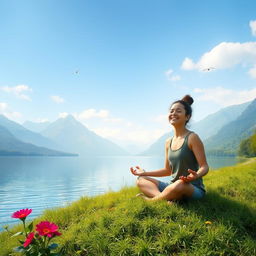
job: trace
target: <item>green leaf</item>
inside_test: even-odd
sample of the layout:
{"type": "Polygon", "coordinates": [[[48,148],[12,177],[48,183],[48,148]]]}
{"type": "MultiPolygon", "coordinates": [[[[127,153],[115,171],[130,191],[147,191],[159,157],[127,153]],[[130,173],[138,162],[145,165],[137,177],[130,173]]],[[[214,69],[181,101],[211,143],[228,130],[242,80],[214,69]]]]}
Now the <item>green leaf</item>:
{"type": "MultiPolygon", "coordinates": [[[[26,254],[30,256],[39,256],[39,254],[37,252],[34,252],[32,253],[30,252],[29,254],[26,254]]],[[[41,255],[41,254],[40,254],[41,255]]]]}
{"type": "Polygon", "coordinates": [[[15,237],[21,235],[23,235],[23,232],[18,232],[13,235],[10,237],[15,237]]]}
{"type": "Polygon", "coordinates": [[[58,246],[58,244],[54,243],[50,245],[47,247],[51,250],[56,249],[58,246]]]}
{"type": "Polygon", "coordinates": [[[20,244],[22,244],[23,246],[24,242],[25,241],[20,240],[18,240],[20,244]]]}
{"type": "Polygon", "coordinates": [[[10,225],[6,225],[2,227],[4,228],[3,229],[7,230],[8,232],[9,226],[10,225]]]}
{"type": "Polygon", "coordinates": [[[28,226],[27,228],[29,233],[32,232],[33,228],[33,220],[28,226]]]}

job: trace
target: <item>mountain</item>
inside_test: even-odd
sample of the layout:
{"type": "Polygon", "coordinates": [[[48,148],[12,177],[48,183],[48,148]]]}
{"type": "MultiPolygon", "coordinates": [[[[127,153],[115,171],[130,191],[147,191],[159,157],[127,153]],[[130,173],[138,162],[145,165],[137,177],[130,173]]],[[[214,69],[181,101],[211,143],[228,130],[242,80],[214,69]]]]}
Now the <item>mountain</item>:
{"type": "Polygon", "coordinates": [[[233,121],[240,116],[243,111],[251,104],[251,102],[247,102],[242,104],[230,106],[222,109],[215,113],[208,116],[202,120],[199,121],[191,125],[192,130],[199,134],[200,138],[203,140],[209,138],[214,135],[225,125],[232,121],[233,121]]]}
{"type": "Polygon", "coordinates": [[[236,154],[241,140],[246,138],[252,135],[256,128],[256,99],[251,102],[243,112],[239,115],[237,119],[223,126],[219,132],[205,141],[205,147],[207,152],[215,154],[217,153],[236,154]]]}
{"type": "Polygon", "coordinates": [[[25,143],[19,140],[8,131],[5,127],[1,126],[0,127],[0,155],[17,156],[69,156],[76,156],[73,154],[71,154],[58,151],[52,150],[42,147],[38,147],[34,145],[29,143],[25,143]]]}
{"type": "Polygon", "coordinates": [[[48,138],[42,136],[41,134],[33,132],[25,128],[21,125],[15,122],[10,120],[4,116],[0,114],[0,125],[6,128],[15,137],[19,140],[26,143],[30,143],[35,145],[38,146],[49,148],[56,150],[60,150],[60,147],[55,143],[48,138]]]}
{"type": "MultiPolygon", "coordinates": [[[[247,102],[242,104],[230,106],[222,109],[215,113],[210,115],[203,119],[190,125],[189,129],[197,133],[203,141],[218,133],[222,128],[222,127],[231,122],[237,119],[241,114],[252,102],[247,102]]],[[[160,156],[164,155],[164,148],[165,142],[167,138],[173,135],[173,132],[170,127],[170,132],[163,135],[155,142],[145,151],[140,155],[156,155],[160,156]]]]}
{"type": "Polygon", "coordinates": [[[106,139],[103,138],[97,135],[93,132],[88,129],[74,118],[71,114],[65,118],[60,118],[54,122],[49,125],[41,134],[53,140],[60,145],[65,150],[78,153],[81,155],[90,156],[99,156],[122,155],[128,155],[128,153],[120,147],[106,139]]]}
{"type": "Polygon", "coordinates": [[[34,132],[39,133],[47,128],[47,126],[51,123],[49,122],[36,122],[26,121],[21,125],[24,127],[29,130],[34,132]]]}
{"type": "Polygon", "coordinates": [[[155,142],[145,151],[138,155],[153,156],[164,156],[165,154],[165,141],[170,137],[173,135],[173,131],[169,132],[171,133],[167,133],[162,136],[155,142]]]}

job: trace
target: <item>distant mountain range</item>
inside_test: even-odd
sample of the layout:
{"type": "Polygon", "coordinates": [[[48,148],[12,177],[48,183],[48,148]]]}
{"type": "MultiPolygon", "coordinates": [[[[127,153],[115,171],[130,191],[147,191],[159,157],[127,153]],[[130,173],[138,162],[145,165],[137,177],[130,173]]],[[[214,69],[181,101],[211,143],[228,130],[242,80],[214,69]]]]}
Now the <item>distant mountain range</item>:
{"type": "Polygon", "coordinates": [[[25,128],[21,125],[15,122],[10,120],[4,116],[0,114],[0,124],[1,126],[6,128],[11,134],[19,140],[20,140],[26,143],[30,143],[35,145],[37,146],[49,148],[57,150],[60,150],[60,147],[53,141],[48,138],[45,137],[38,133],[33,132],[25,128]]]}
{"type": "Polygon", "coordinates": [[[256,130],[256,98],[248,106],[236,119],[230,122],[225,125],[213,136],[205,140],[205,146],[208,153],[213,154],[236,154],[241,140],[247,138],[253,134],[256,130]]]}
{"type": "Polygon", "coordinates": [[[219,131],[220,131],[223,126],[237,119],[243,112],[251,103],[252,102],[245,102],[247,103],[236,105],[235,105],[224,108],[217,112],[213,114],[209,115],[205,118],[191,125],[192,130],[199,134],[201,139],[204,140],[214,135],[219,131]]]}
{"type": "Polygon", "coordinates": [[[36,146],[30,143],[26,143],[19,140],[10,133],[5,127],[1,126],[0,127],[0,155],[11,156],[63,156],[75,156],[75,154],[71,154],[45,148],[36,146]]]}
{"type": "Polygon", "coordinates": [[[48,125],[50,125],[50,122],[37,122],[25,121],[22,125],[22,126],[31,131],[38,133],[42,132],[43,130],[47,128],[48,125]]]}
{"type": "MultiPolygon", "coordinates": [[[[11,120],[0,114],[0,155],[24,155],[57,156],[77,155],[88,156],[115,156],[130,155],[126,151],[114,143],[98,135],[91,131],[78,121],[71,115],[64,118],[60,118],[52,123],[37,124],[32,122],[25,122],[23,126],[11,120]],[[29,127],[35,131],[27,129],[29,127]]],[[[220,155],[235,155],[241,140],[250,136],[256,129],[256,100],[238,105],[228,107],[208,116],[199,122],[193,123],[189,129],[194,131],[199,134],[204,143],[207,154],[220,155]]],[[[173,136],[170,127],[170,133],[166,133],[155,142],[145,151],[139,155],[156,156],[163,156],[165,142],[168,137],[173,136]]]]}
{"type": "Polygon", "coordinates": [[[71,114],[65,118],[61,118],[50,124],[41,134],[46,137],[54,141],[58,144],[65,150],[78,153],[79,155],[90,156],[108,156],[113,155],[117,156],[124,155],[129,155],[126,151],[117,145],[110,141],[97,135],[93,132],[88,129],[74,118],[71,114]]]}
{"type": "MultiPolygon", "coordinates": [[[[230,106],[223,109],[215,113],[208,116],[202,120],[191,125],[189,129],[196,132],[204,142],[205,147],[207,154],[222,155],[235,155],[236,153],[241,139],[251,135],[256,127],[256,100],[242,104],[230,106]]],[[[173,133],[170,127],[170,133],[166,133],[155,142],[145,151],[140,155],[147,155],[164,156],[164,148],[165,142],[167,138],[173,136],[173,133]]]]}
{"type": "MultiPolygon", "coordinates": [[[[15,122],[10,120],[4,116],[0,114],[0,155],[18,155],[67,156],[81,155],[90,156],[107,156],[128,155],[127,152],[115,144],[97,135],[93,132],[89,130],[83,125],[70,115],[65,118],[61,118],[52,123],[48,123],[42,134],[32,131],[15,122]],[[71,153],[64,153],[66,152],[73,152],[71,153]]],[[[34,130],[44,128],[36,123],[29,122],[25,122],[26,126],[34,127],[34,130]]]]}

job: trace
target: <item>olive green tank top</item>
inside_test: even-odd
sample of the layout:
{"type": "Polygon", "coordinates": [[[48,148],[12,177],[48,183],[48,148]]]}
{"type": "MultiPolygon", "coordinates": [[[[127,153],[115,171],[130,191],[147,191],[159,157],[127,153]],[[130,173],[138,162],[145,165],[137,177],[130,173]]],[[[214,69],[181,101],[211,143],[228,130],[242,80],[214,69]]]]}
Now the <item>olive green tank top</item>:
{"type": "MultiPolygon", "coordinates": [[[[193,132],[189,132],[186,136],[184,140],[183,144],[179,149],[175,150],[171,150],[172,138],[169,147],[168,154],[168,158],[171,169],[172,169],[171,182],[174,182],[179,179],[180,176],[185,176],[189,175],[188,169],[195,171],[199,170],[199,166],[195,156],[192,150],[189,148],[188,143],[188,139],[189,135],[193,132]]],[[[206,190],[205,189],[202,178],[198,178],[198,179],[191,182],[191,184],[195,185],[196,187],[200,188],[204,191],[206,190]]]]}

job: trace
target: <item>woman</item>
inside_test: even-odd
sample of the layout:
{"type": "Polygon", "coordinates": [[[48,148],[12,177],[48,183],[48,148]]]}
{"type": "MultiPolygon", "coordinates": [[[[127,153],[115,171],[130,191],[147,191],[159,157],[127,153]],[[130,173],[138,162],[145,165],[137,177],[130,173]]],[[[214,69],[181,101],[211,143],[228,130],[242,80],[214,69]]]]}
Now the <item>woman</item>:
{"type": "Polygon", "coordinates": [[[170,106],[169,120],[174,130],[174,136],[166,140],[165,147],[165,168],[153,171],[146,171],[138,166],[135,168],[131,167],[130,169],[133,175],[138,176],[137,185],[141,191],[144,198],[150,200],[169,200],[167,201],[179,200],[184,198],[201,199],[205,194],[205,190],[202,177],[207,174],[209,169],[206,158],[203,144],[198,135],[188,130],[186,126],[192,115],[192,110],[191,106],[194,101],[192,97],[187,95],[181,100],[176,101],[170,106]],[[170,183],[163,182],[148,176],[159,177],[168,176],[171,175],[171,179],[170,183]]]}

